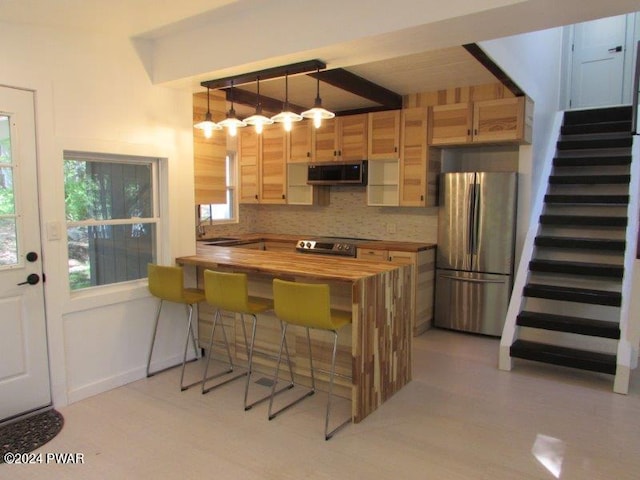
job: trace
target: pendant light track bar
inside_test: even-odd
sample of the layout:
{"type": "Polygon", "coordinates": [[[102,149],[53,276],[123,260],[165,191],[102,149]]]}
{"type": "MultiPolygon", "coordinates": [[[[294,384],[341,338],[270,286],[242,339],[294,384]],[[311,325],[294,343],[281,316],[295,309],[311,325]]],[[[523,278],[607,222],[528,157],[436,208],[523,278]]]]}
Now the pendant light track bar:
{"type": "Polygon", "coordinates": [[[299,74],[312,72],[316,72],[319,68],[322,70],[326,68],[326,64],[319,60],[311,60],[302,62],[265,69],[235,76],[201,82],[201,86],[213,89],[230,88],[232,84],[236,86],[249,83],[254,83],[259,76],[261,81],[270,79],[299,74]]]}
{"type": "MultiPolygon", "coordinates": [[[[255,106],[257,97],[256,93],[234,87],[234,103],[250,106],[255,106]]],[[[282,110],[283,102],[284,101],[265,96],[261,94],[260,97],[260,101],[263,111],[272,112],[278,112],[282,110]]],[[[290,109],[296,113],[300,113],[308,108],[301,106],[289,102],[290,109]]],[[[230,90],[225,90],[226,100],[229,101],[231,97],[230,90]]]]}

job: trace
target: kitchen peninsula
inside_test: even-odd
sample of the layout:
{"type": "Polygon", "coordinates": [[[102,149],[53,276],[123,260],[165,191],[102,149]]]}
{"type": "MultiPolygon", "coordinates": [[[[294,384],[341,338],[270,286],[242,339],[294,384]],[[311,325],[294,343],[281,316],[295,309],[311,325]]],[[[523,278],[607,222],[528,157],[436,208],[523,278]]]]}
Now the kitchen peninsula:
{"type": "MultiPolygon", "coordinates": [[[[353,421],[357,423],[373,411],[411,380],[412,342],[412,329],[410,311],[411,267],[391,262],[377,262],[282,252],[215,246],[199,246],[196,256],[179,257],[176,262],[191,269],[192,278],[202,287],[202,272],[207,269],[248,273],[250,283],[250,294],[270,298],[272,278],[327,283],[331,286],[332,308],[352,311],[351,335],[346,334],[340,343],[338,371],[351,378],[344,385],[344,395],[351,398],[353,421]]],[[[310,376],[305,359],[306,347],[301,334],[294,333],[295,337],[288,341],[297,378],[310,376]]],[[[258,325],[259,349],[274,352],[280,325],[261,316],[258,325]],[[271,340],[264,340],[265,328],[271,340]]],[[[322,368],[330,354],[328,344],[319,337],[312,337],[314,356],[320,354],[322,368]]],[[[235,338],[237,358],[241,358],[243,348],[241,328],[235,328],[237,320],[231,320],[231,338],[235,338]]],[[[203,304],[200,314],[200,320],[211,314],[203,304]]],[[[264,363],[263,367],[267,368],[274,363],[264,363]]]]}

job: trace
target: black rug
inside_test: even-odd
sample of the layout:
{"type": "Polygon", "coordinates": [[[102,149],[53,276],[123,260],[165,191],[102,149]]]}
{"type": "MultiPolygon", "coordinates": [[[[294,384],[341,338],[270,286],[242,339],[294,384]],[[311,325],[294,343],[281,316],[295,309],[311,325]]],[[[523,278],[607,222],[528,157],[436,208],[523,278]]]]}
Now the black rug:
{"type": "Polygon", "coordinates": [[[28,453],[40,447],[55,437],[61,430],[64,424],[64,418],[60,413],[52,409],[0,427],[0,463],[4,463],[4,454],[9,452],[14,453],[28,453]]]}

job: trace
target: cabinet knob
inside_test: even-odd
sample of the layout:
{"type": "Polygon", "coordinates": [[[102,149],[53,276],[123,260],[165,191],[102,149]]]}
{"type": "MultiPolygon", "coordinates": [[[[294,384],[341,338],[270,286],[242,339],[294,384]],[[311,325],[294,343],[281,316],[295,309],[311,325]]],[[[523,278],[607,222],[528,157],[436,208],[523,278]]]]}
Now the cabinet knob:
{"type": "Polygon", "coordinates": [[[309,157],[311,156],[311,153],[310,152],[306,152],[306,156],[309,157]]]}
{"type": "Polygon", "coordinates": [[[471,131],[469,128],[467,131],[467,136],[471,135],[471,131]]]}
{"type": "Polygon", "coordinates": [[[258,200],[258,196],[256,193],[255,198],[257,200],[258,200]]]}
{"type": "Polygon", "coordinates": [[[396,145],[394,148],[394,152],[397,153],[398,149],[398,148],[396,145]]]}
{"type": "Polygon", "coordinates": [[[421,195],[420,198],[421,201],[424,201],[424,195],[421,195]]]}
{"type": "Polygon", "coordinates": [[[474,129],[474,135],[478,136],[476,135],[478,135],[478,130],[476,129],[474,129]]]}
{"type": "Polygon", "coordinates": [[[282,199],[285,199],[285,194],[282,194],[282,199]]]}

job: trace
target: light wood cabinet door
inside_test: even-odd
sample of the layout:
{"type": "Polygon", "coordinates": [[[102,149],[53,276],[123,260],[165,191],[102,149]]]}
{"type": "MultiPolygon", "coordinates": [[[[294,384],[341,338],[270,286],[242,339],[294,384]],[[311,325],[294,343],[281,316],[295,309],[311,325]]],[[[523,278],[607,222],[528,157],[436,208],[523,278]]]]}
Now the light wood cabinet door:
{"type": "Polygon", "coordinates": [[[261,135],[262,139],[259,184],[259,189],[260,203],[286,203],[286,149],[287,138],[286,133],[280,124],[266,126],[261,135]]]}
{"type": "Polygon", "coordinates": [[[301,121],[299,122],[293,122],[291,131],[288,134],[288,152],[287,159],[288,163],[305,163],[311,161],[312,153],[312,137],[313,123],[309,121],[301,121]]]}
{"type": "Polygon", "coordinates": [[[399,159],[400,127],[401,110],[392,110],[390,111],[374,112],[368,114],[368,160],[381,159],[399,159]]]}
{"type": "Polygon", "coordinates": [[[474,102],[473,129],[473,142],[511,142],[530,141],[530,133],[527,127],[527,118],[525,111],[528,101],[525,96],[512,98],[474,102]]]}
{"type": "Polygon", "coordinates": [[[253,128],[244,128],[239,130],[238,135],[238,168],[239,190],[239,203],[259,203],[259,179],[260,173],[259,169],[260,159],[260,137],[253,128]]]}
{"type": "Polygon", "coordinates": [[[311,160],[315,162],[329,162],[337,160],[337,151],[338,123],[337,118],[334,118],[323,121],[320,127],[321,128],[313,129],[313,152],[311,160]]]}
{"type": "Polygon", "coordinates": [[[377,249],[357,248],[357,258],[359,259],[377,261],[388,261],[389,259],[388,250],[384,249],[377,249]]]}
{"type": "Polygon", "coordinates": [[[427,137],[428,107],[418,107],[402,110],[402,136],[400,158],[400,206],[423,206],[427,205],[428,146],[427,137]]]}
{"type": "Polygon", "coordinates": [[[342,161],[356,161],[366,159],[367,157],[368,139],[367,141],[368,119],[367,114],[357,114],[338,118],[339,128],[339,135],[337,144],[338,152],[338,159],[342,161]]]}
{"type": "Polygon", "coordinates": [[[439,105],[431,107],[431,113],[429,121],[430,141],[430,145],[452,145],[469,143],[472,138],[471,134],[473,110],[473,105],[470,103],[458,103],[460,104],[439,105]]]}

